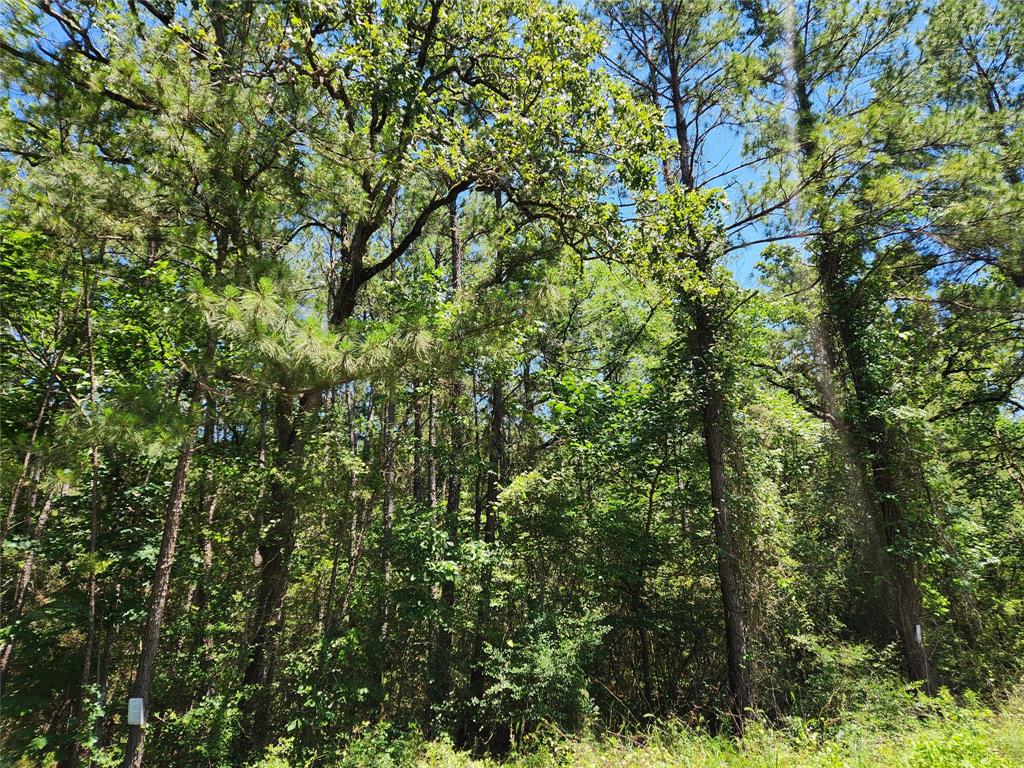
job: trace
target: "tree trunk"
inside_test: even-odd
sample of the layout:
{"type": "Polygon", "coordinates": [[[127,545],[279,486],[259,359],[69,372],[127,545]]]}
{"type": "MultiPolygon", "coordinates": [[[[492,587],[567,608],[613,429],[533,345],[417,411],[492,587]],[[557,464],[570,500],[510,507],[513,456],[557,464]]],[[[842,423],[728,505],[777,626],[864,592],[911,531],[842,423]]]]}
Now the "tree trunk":
{"type": "Polygon", "coordinates": [[[423,472],[423,428],[422,395],[418,382],[413,382],[412,404],[413,408],[413,481],[412,492],[414,500],[418,503],[424,503],[426,499],[426,487],[423,472]]]}
{"type": "MultiPolygon", "coordinates": [[[[357,473],[353,467],[349,476],[350,488],[351,512],[349,523],[347,569],[345,585],[342,591],[340,604],[336,610],[332,601],[328,617],[329,638],[336,638],[338,630],[347,617],[349,606],[357,572],[362,560],[368,523],[366,508],[374,503],[373,497],[367,503],[361,500],[357,492],[357,473]]],[[[359,448],[355,424],[354,395],[351,385],[346,391],[346,403],[348,415],[349,444],[353,458],[358,454],[359,448]]],[[[363,453],[367,453],[369,441],[364,441],[363,453]]]]}
{"type": "Polygon", "coordinates": [[[427,410],[427,429],[428,433],[426,465],[426,484],[427,502],[431,510],[436,510],[438,502],[438,488],[436,455],[437,439],[437,424],[436,401],[433,382],[430,382],[428,395],[427,410]]]}
{"type": "MultiPolygon", "coordinates": [[[[905,674],[909,679],[922,682],[927,693],[935,693],[936,681],[923,640],[921,595],[916,576],[917,563],[907,546],[907,528],[898,486],[893,473],[893,450],[883,417],[875,409],[883,393],[883,386],[872,373],[864,330],[863,308],[857,295],[860,283],[851,284],[849,270],[844,268],[845,249],[858,246],[839,242],[837,236],[819,235],[817,242],[817,267],[820,278],[830,343],[838,343],[850,377],[854,396],[852,434],[867,457],[862,468],[869,477],[877,526],[881,529],[886,549],[879,558],[883,568],[892,617],[900,643],[905,674]]],[[[800,153],[805,161],[813,161],[817,150],[813,132],[816,120],[812,108],[812,89],[805,76],[804,40],[795,40],[794,87],[797,106],[797,135],[800,153]]],[[[822,231],[827,230],[826,222],[818,221],[822,231]]],[[[828,198],[827,189],[820,189],[823,197],[828,198]]]]}
{"type": "Polygon", "coordinates": [[[88,372],[90,385],[88,402],[90,407],[89,422],[91,435],[90,460],[90,489],[89,579],[87,585],[88,617],[81,678],[74,702],[72,714],[72,721],[76,730],[75,738],[65,756],[60,762],[61,768],[75,768],[85,748],[80,741],[84,702],[93,673],[92,660],[95,645],[97,609],[97,580],[96,567],[99,520],[100,494],[99,475],[99,447],[96,434],[98,411],[98,405],[93,326],[92,293],[98,279],[93,280],[91,285],[87,267],[83,267],[86,350],[88,362],[88,372]]]}
{"type": "Polygon", "coordinates": [[[903,508],[903,495],[894,475],[894,452],[884,418],[876,409],[884,393],[871,371],[872,364],[858,317],[861,311],[846,280],[842,278],[841,256],[834,243],[821,238],[818,259],[828,323],[850,376],[854,400],[854,422],[852,431],[866,456],[866,472],[870,479],[877,524],[882,533],[885,549],[880,559],[885,571],[883,575],[888,587],[888,602],[901,650],[904,672],[908,679],[922,683],[926,692],[933,694],[937,691],[937,682],[923,638],[922,600],[916,574],[918,562],[910,550],[910,536],[903,508]]]}
{"type": "Polygon", "coordinates": [[[695,327],[692,339],[695,379],[702,386],[701,421],[705,451],[708,464],[719,582],[725,622],[726,655],[731,701],[731,714],[738,732],[742,733],[745,720],[753,714],[754,690],[748,655],[747,631],[742,602],[739,573],[739,559],[727,499],[727,485],[725,467],[726,406],[719,378],[720,372],[714,361],[717,353],[714,327],[703,304],[698,301],[692,312],[695,327]]]}
{"type": "MultiPolygon", "coordinates": [[[[195,612],[194,647],[199,653],[199,669],[207,679],[206,695],[211,694],[213,681],[208,675],[211,669],[214,644],[213,638],[209,630],[209,585],[213,564],[213,528],[219,496],[219,491],[215,486],[211,466],[213,459],[208,454],[206,458],[207,466],[203,478],[203,486],[199,496],[199,509],[202,514],[200,540],[201,565],[195,588],[194,608],[195,612]]],[[[214,431],[216,427],[213,403],[208,399],[206,406],[206,416],[204,424],[203,447],[204,452],[208,452],[214,441],[214,431]]]]}
{"type": "MultiPolygon", "coordinates": [[[[488,675],[485,668],[484,643],[491,621],[490,610],[493,568],[490,562],[493,552],[498,527],[497,504],[505,463],[504,423],[505,419],[504,393],[500,373],[494,372],[490,395],[490,421],[488,431],[488,461],[485,492],[476,511],[476,535],[479,536],[481,511],[483,515],[483,541],[488,554],[481,576],[481,593],[478,599],[476,623],[472,646],[470,669],[470,695],[479,707],[485,694],[488,675]]],[[[467,743],[478,742],[481,737],[480,723],[475,720],[463,727],[467,743]]],[[[505,277],[500,251],[496,254],[495,285],[501,286],[505,277]]],[[[496,205],[501,206],[500,192],[496,197],[496,205]]]]}
{"type": "MultiPolygon", "coordinates": [[[[490,400],[491,414],[489,430],[486,488],[482,502],[483,512],[483,542],[488,553],[488,558],[481,575],[481,592],[478,599],[476,625],[473,639],[470,669],[470,694],[477,704],[483,701],[489,677],[485,667],[484,646],[491,622],[491,605],[493,570],[490,559],[494,554],[498,525],[497,501],[503,476],[505,461],[504,422],[504,394],[500,378],[496,377],[491,387],[490,400]]],[[[466,733],[468,744],[478,740],[482,735],[479,722],[468,722],[466,733]]]]}
{"type": "Polygon", "coordinates": [[[385,680],[388,639],[391,615],[390,592],[392,576],[392,544],[395,510],[395,487],[396,469],[395,462],[398,439],[396,428],[396,406],[393,393],[389,393],[382,418],[381,444],[382,449],[384,496],[382,510],[379,562],[380,591],[374,635],[372,639],[373,655],[373,683],[376,702],[382,713],[386,697],[385,680]]]}
{"type": "MultiPolygon", "coordinates": [[[[450,385],[450,441],[449,462],[446,469],[446,502],[444,514],[445,557],[450,559],[455,556],[459,538],[459,517],[462,489],[461,458],[464,440],[460,413],[463,385],[460,373],[457,369],[453,374],[450,385]]],[[[455,607],[455,582],[450,576],[443,580],[441,587],[439,619],[434,646],[434,659],[429,696],[431,708],[436,711],[444,707],[452,692],[452,676],[451,672],[455,607]]],[[[462,247],[459,229],[457,203],[453,200],[449,207],[449,231],[451,258],[451,298],[457,302],[462,290],[462,247]]]]}
{"type": "Polygon", "coordinates": [[[52,395],[53,381],[52,377],[43,396],[43,401],[33,426],[33,430],[30,436],[29,445],[24,454],[20,475],[12,489],[7,512],[0,529],[0,548],[6,541],[9,533],[14,525],[14,519],[17,512],[21,491],[30,483],[29,476],[32,471],[32,463],[33,453],[40,429],[46,417],[52,395]]]}
{"type": "MultiPolygon", "coordinates": [[[[719,585],[725,624],[725,648],[731,702],[730,713],[738,733],[742,735],[746,719],[753,715],[754,688],[748,655],[747,630],[739,574],[739,558],[727,500],[727,483],[725,469],[725,435],[727,428],[726,404],[721,382],[722,372],[716,347],[716,327],[708,306],[701,297],[690,297],[689,313],[694,326],[690,341],[695,380],[701,394],[700,413],[703,439],[708,466],[719,585]]],[[[675,37],[670,28],[677,19],[672,11],[666,15],[660,32],[667,46],[667,82],[677,148],[677,171],[673,180],[666,170],[666,184],[676,183],[688,191],[696,188],[694,173],[694,150],[688,134],[685,110],[686,94],[675,37]]],[[[696,254],[679,254],[684,259],[694,255],[703,278],[711,282],[713,278],[707,243],[696,243],[696,254]]],[[[656,83],[658,77],[652,72],[652,81],[656,83]]]]}
{"type": "Polygon", "coordinates": [[[272,522],[258,545],[257,556],[261,569],[248,645],[248,660],[243,679],[246,689],[241,709],[248,719],[235,746],[239,759],[247,758],[255,746],[262,746],[268,734],[275,645],[282,627],[284,599],[287,589],[290,560],[295,546],[295,529],[297,513],[294,496],[294,473],[298,471],[303,451],[303,442],[300,433],[302,415],[315,412],[320,402],[320,390],[313,390],[300,397],[300,414],[295,416],[292,396],[286,392],[279,392],[275,399],[274,425],[276,448],[268,498],[272,522]]]}
{"type": "MultiPolygon", "coordinates": [[[[105,607],[101,615],[100,628],[103,634],[103,640],[102,649],[99,655],[96,672],[98,705],[100,711],[106,714],[108,702],[110,664],[111,650],[115,634],[113,622],[107,620],[107,614],[112,612],[109,607],[105,607]]],[[[107,732],[105,718],[98,718],[94,726],[94,737],[98,745],[105,746],[107,739],[107,732]]]]}
{"type": "Polygon", "coordinates": [[[652,670],[650,630],[644,596],[646,588],[647,568],[647,553],[650,547],[650,539],[654,518],[654,498],[661,471],[660,467],[649,484],[646,513],[643,530],[643,548],[638,570],[635,588],[631,590],[631,600],[634,617],[637,624],[637,640],[640,654],[641,676],[646,712],[660,711],[660,703],[654,682],[652,670]]]}
{"type": "MultiPolygon", "coordinates": [[[[43,397],[30,436],[28,446],[23,457],[20,474],[12,489],[7,511],[0,529],[0,552],[13,524],[21,491],[27,484],[32,460],[40,432],[47,419],[53,396],[54,387],[57,381],[57,373],[66,351],[62,346],[55,354],[49,373],[43,397]]],[[[62,311],[58,309],[54,330],[54,339],[59,339],[62,332],[64,316],[62,311]]]]}
{"type": "MultiPolygon", "coordinates": [[[[32,545],[28,548],[21,572],[15,587],[13,603],[11,608],[7,613],[6,620],[7,626],[14,626],[20,619],[25,607],[32,580],[36,552],[44,534],[52,509],[53,499],[48,496],[40,512],[33,533],[32,545]]],[[[2,698],[4,685],[13,657],[15,642],[15,637],[11,636],[0,650],[0,698],[2,698]]],[[[68,486],[64,484],[57,496],[63,496],[68,492],[68,486]]]]}
{"type": "MultiPolygon", "coordinates": [[[[459,409],[462,393],[462,382],[457,375],[451,385],[451,431],[450,464],[447,470],[446,501],[444,513],[445,557],[450,559],[455,557],[459,536],[458,524],[462,487],[462,479],[460,462],[463,440],[459,409]]],[[[453,639],[452,633],[455,615],[455,583],[451,577],[445,577],[441,586],[439,620],[435,641],[433,670],[430,693],[431,708],[437,710],[444,706],[452,692],[452,678],[451,671],[453,639]]]]}
{"type": "MultiPolygon", "coordinates": [[[[191,430],[182,443],[165,513],[163,534],[156,569],[150,591],[147,618],[142,638],[142,648],[140,658],[129,697],[142,698],[144,710],[148,718],[149,696],[153,678],[160,634],[169,592],[171,571],[173,564],[187,484],[187,478],[194,451],[194,435],[191,430]]],[[[123,768],[140,768],[142,764],[145,732],[145,726],[129,726],[128,740],[123,761],[123,768]]],[[[194,389],[192,408],[198,403],[199,386],[197,382],[194,389]]]]}

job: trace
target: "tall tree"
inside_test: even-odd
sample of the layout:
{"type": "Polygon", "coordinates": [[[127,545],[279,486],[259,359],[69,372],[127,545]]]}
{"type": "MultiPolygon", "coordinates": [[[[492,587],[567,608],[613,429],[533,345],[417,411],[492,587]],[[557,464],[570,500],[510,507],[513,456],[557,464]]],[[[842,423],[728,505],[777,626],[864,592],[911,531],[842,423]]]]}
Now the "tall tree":
{"type": "Polygon", "coordinates": [[[615,70],[648,102],[663,112],[668,143],[658,188],[666,190],[639,211],[652,219],[639,229],[641,239],[651,247],[656,268],[675,288],[681,308],[679,334],[686,346],[706,460],[725,633],[725,645],[732,714],[739,729],[755,708],[755,683],[751,669],[752,647],[744,593],[738,529],[732,509],[727,474],[728,454],[739,447],[731,444],[730,363],[722,345],[740,299],[722,264],[727,253],[745,247],[752,229],[785,203],[779,196],[737,201],[741,204],[731,219],[709,228],[701,218],[706,207],[712,222],[720,193],[710,192],[718,186],[736,186],[746,168],[763,166],[769,155],[744,159],[713,143],[734,141],[727,130],[751,97],[742,92],[751,87],[744,56],[754,40],[743,28],[737,7],[713,2],[650,2],[629,0],[598,5],[617,44],[612,62],[615,70]]]}

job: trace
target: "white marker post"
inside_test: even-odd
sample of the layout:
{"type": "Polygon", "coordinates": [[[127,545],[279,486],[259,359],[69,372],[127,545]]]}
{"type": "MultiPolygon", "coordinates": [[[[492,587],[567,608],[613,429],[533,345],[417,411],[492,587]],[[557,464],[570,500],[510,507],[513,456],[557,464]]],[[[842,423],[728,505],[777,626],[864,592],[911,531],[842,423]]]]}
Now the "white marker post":
{"type": "Polygon", "coordinates": [[[915,639],[918,644],[922,644],[922,630],[920,624],[915,624],[915,639]]]}
{"type": "Polygon", "coordinates": [[[128,706],[127,725],[144,726],[144,704],[142,698],[130,698],[128,701],[128,706]]]}

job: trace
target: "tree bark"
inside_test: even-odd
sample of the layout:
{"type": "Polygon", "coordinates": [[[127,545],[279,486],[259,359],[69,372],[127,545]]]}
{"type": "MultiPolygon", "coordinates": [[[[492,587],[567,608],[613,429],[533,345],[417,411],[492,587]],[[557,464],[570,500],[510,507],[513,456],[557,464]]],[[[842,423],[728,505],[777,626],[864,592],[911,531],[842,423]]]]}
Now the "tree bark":
{"type": "MultiPolygon", "coordinates": [[[[20,474],[12,489],[7,511],[0,532],[0,549],[5,542],[13,524],[21,491],[27,484],[36,445],[40,433],[48,415],[53,396],[53,391],[57,381],[57,373],[66,350],[62,345],[56,352],[50,368],[44,393],[30,436],[28,446],[23,457],[20,474]]],[[[64,315],[62,310],[58,310],[55,322],[54,333],[55,344],[58,341],[63,328],[64,315]]]]}
{"type": "MultiPolygon", "coordinates": [[[[694,377],[701,395],[700,414],[703,441],[708,468],[719,585],[725,628],[725,650],[730,693],[730,714],[737,732],[742,735],[746,720],[754,714],[754,684],[750,666],[747,630],[739,572],[739,558],[727,498],[727,481],[725,469],[725,439],[728,415],[721,381],[723,372],[716,346],[717,327],[711,309],[701,297],[688,297],[690,319],[694,325],[689,348],[694,364],[694,377]]],[[[666,184],[675,183],[687,191],[696,189],[694,173],[694,149],[688,134],[685,110],[687,94],[674,29],[679,20],[675,10],[663,4],[659,33],[666,45],[668,71],[665,75],[673,118],[678,167],[675,180],[666,172],[666,184]]],[[[679,254],[682,259],[694,257],[704,280],[712,281],[713,273],[708,251],[711,244],[695,242],[696,254],[679,254]]],[[[657,77],[652,73],[652,81],[656,83],[657,77]]]]}
{"type": "Polygon", "coordinates": [[[429,384],[427,408],[427,431],[426,484],[427,502],[432,511],[436,509],[438,502],[438,487],[436,454],[437,440],[437,408],[433,380],[429,384]]]}
{"type": "Polygon", "coordinates": [[[412,491],[414,500],[418,503],[426,503],[426,487],[423,469],[423,425],[422,394],[418,382],[413,382],[412,404],[413,408],[413,482],[412,491]]]}
{"type": "MultiPolygon", "coordinates": [[[[488,463],[485,492],[482,503],[484,517],[483,522],[482,538],[489,555],[481,575],[481,590],[477,605],[476,625],[473,638],[470,668],[470,694],[477,704],[483,701],[489,677],[485,666],[484,647],[489,628],[492,624],[491,607],[493,568],[489,558],[493,556],[499,522],[497,504],[505,463],[504,423],[505,416],[504,394],[500,378],[496,377],[491,387],[490,404],[491,409],[488,439],[488,463]]],[[[466,724],[467,743],[477,741],[482,735],[481,724],[474,720],[466,724]]]]}
{"type": "Polygon", "coordinates": [[[21,492],[29,483],[29,476],[32,471],[32,460],[37,439],[42,425],[46,418],[52,394],[54,379],[50,378],[29,440],[29,445],[24,455],[20,475],[12,489],[7,512],[0,530],[0,548],[6,541],[8,535],[13,527],[21,492]]]}
{"type": "MultiPolygon", "coordinates": [[[[200,545],[201,567],[196,581],[194,600],[195,615],[194,648],[199,652],[199,668],[207,680],[206,696],[212,692],[212,680],[208,677],[212,664],[214,641],[209,629],[209,586],[213,565],[213,528],[219,496],[218,490],[214,485],[213,471],[211,467],[213,459],[207,455],[202,488],[199,494],[199,509],[202,515],[199,545],[200,545]]],[[[208,452],[214,441],[216,422],[213,402],[208,398],[206,405],[206,413],[204,424],[202,450],[208,452]]]]}
{"type": "Polygon", "coordinates": [[[395,456],[397,449],[398,435],[394,433],[396,429],[396,406],[393,393],[389,393],[382,417],[381,445],[382,449],[384,495],[382,510],[379,564],[380,591],[374,635],[372,639],[373,653],[374,695],[382,713],[386,697],[385,680],[387,649],[391,615],[392,545],[395,510],[395,483],[396,473],[395,456]]]}
{"type": "MultiPolygon", "coordinates": [[[[354,467],[350,474],[350,498],[352,503],[349,524],[347,567],[346,581],[337,610],[333,608],[333,601],[327,624],[330,630],[328,637],[332,638],[336,636],[338,629],[347,617],[356,575],[362,560],[369,517],[365,510],[374,503],[372,496],[368,503],[362,501],[357,494],[357,474],[354,467]]],[[[358,440],[355,425],[354,396],[351,386],[345,390],[348,415],[349,443],[353,458],[359,451],[358,440]]],[[[368,439],[363,445],[364,461],[369,448],[368,439]]]]}
{"type": "MultiPolygon", "coordinates": [[[[111,612],[106,606],[100,616],[100,630],[103,636],[102,650],[99,655],[96,672],[98,705],[100,711],[105,713],[107,709],[109,686],[110,656],[114,635],[113,622],[108,621],[107,614],[111,612]]],[[[105,746],[107,733],[105,718],[98,718],[94,725],[94,737],[98,745],[105,746]]]]}
{"type": "MultiPolygon", "coordinates": [[[[819,235],[816,245],[816,258],[830,341],[839,345],[838,351],[846,365],[853,391],[853,423],[849,431],[856,439],[866,458],[862,459],[864,472],[869,476],[877,525],[881,532],[886,548],[879,559],[882,564],[892,619],[900,643],[904,672],[908,679],[922,683],[926,692],[935,694],[937,682],[923,638],[922,600],[916,573],[918,562],[907,546],[909,538],[901,491],[895,479],[893,458],[897,455],[891,444],[884,417],[876,409],[884,393],[884,386],[873,373],[865,332],[868,321],[863,317],[864,309],[859,293],[860,283],[849,279],[853,276],[843,262],[852,255],[848,250],[859,247],[854,243],[842,242],[838,236],[819,235]]],[[[794,41],[796,56],[794,77],[797,108],[797,135],[801,156],[808,161],[814,160],[817,149],[813,133],[815,122],[811,99],[812,89],[806,78],[802,41],[794,41]]],[[[821,194],[827,198],[827,189],[821,189],[821,194]]]]}
{"type": "Polygon", "coordinates": [[[851,432],[856,436],[865,455],[865,469],[869,478],[877,524],[881,531],[885,549],[880,559],[885,570],[883,576],[888,586],[890,610],[900,644],[904,673],[908,679],[922,683],[926,692],[933,695],[937,690],[937,681],[923,637],[922,599],[916,573],[918,565],[909,547],[911,537],[903,507],[903,495],[894,475],[894,452],[883,414],[878,413],[877,405],[884,393],[881,385],[871,373],[872,364],[858,317],[861,310],[842,275],[841,256],[835,244],[821,237],[818,258],[826,309],[826,316],[849,374],[853,392],[854,422],[851,432]]]}
{"type": "Polygon", "coordinates": [[[236,745],[237,756],[241,759],[248,757],[254,747],[262,745],[268,733],[276,641],[282,628],[284,600],[287,589],[290,561],[295,545],[295,530],[297,511],[294,496],[294,473],[298,471],[303,451],[302,416],[316,412],[320,401],[320,390],[313,390],[300,397],[299,415],[294,415],[293,398],[288,392],[280,391],[275,398],[274,428],[276,444],[268,499],[272,520],[257,549],[257,556],[261,569],[248,645],[248,659],[243,678],[246,688],[242,708],[248,719],[236,745]]]}
{"type": "Polygon", "coordinates": [[[88,617],[81,678],[75,697],[72,713],[72,721],[77,735],[59,764],[63,768],[74,768],[83,755],[84,747],[79,740],[84,710],[84,701],[92,676],[92,658],[95,645],[97,609],[97,583],[96,564],[99,521],[100,493],[99,476],[99,447],[96,433],[98,413],[98,404],[93,327],[93,310],[92,305],[93,291],[99,278],[91,278],[83,258],[83,271],[86,349],[88,363],[89,387],[90,464],[90,522],[89,545],[89,578],[87,584],[88,617]]]}
{"type": "MultiPolygon", "coordinates": [[[[479,535],[479,519],[482,510],[483,516],[483,541],[488,554],[481,576],[481,591],[477,606],[476,625],[473,638],[470,668],[470,693],[478,706],[484,699],[488,677],[485,666],[484,644],[491,621],[490,610],[493,569],[490,563],[498,528],[497,504],[505,463],[504,423],[505,419],[505,407],[503,385],[499,372],[495,372],[491,383],[490,400],[490,421],[488,429],[488,460],[485,491],[477,510],[477,535],[479,535]]],[[[478,741],[482,735],[479,722],[467,722],[465,731],[469,743],[478,741]]],[[[505,279],[501,253],[495,255],[495,285],[500,286],[505,279]]],[[[501,202],[499,193],[496,199],[499,208],[501,202]]]]}
{"type": "MultiPolygon", "coordinates": [[[[454,558],[459,539],[459,515],[462,491],[461,461],[464,441],[460,411],[463,389],[462,377],[457,369],[452,375],[449,388],[450,404],[450,443],[449,460],[446,469],[446,501],[444,513],[445,557],[454,558]]],[[[452,692],[452,676],[451,672],[456,593],[454,580],[449,576],[444,579],[441,586],[439,620],[434,645],[434,659],[429,696],[431,708],[436,711],[444,707],[452,692]]],[[[449,205],[449,232],[451,259],[451,297],[455,302],[459,299],[462,288],[462,246],[459,228],[457,203],[453,200],[449,205]]]]}
{"type": "MultiPolygon", "coordinates": [[[[7,613],[6,621],[8,626],[16,624],[22,616],[31,585],[36,553],[45,531],[52,510],[53,498],[48,496],[40,512],[33,533],[33,541],[27,552],[15,589],[12,607],[7,613]]],[[[0,698],[3,694],[4,684],[14,655],[15,639],[12,635],[0,650],[0,698]]],[[[62,496],[67,493],[68,487],[65,483],[57,496],[62,496]]]]}
{"type": "MultiPolygon", "coordinates": [[[[187,485],[187,478],[194,451],[194,435],[191,430],[181,445],[164,517],[164,527],[156,569],[150,591],[147,618],[142,638],[142,649],[130,696],[143,699],[144,711],[148,710],[149,696],[152,683],[163,618],[165,613],[170,584],[170,579],[187,485]]],[[[142,763],[145,733],[145,726],[129,726],[128,740],[123,761],[123,768],[140,768],[142,763]]],[[[194,389],[192,408],[198,403],[199,386],[197,382],[194,389]]]]}
{"type": "Polygon", "coordinates": [[[731,715],[738,732],[742,733],[745,721],[753,714],[754,689],[749,660],[747,633],[739,574],[739,560],[727,498],[727,481],[725,467],[726,406],[720,382],[720,372],[716,362],[716,330],[703,304],[698,301],[691,312],[695,327],[692,339],[695,379],[702,387],[701,419],[703,440],[708,464],[719,584],[725,624],[726,655],[731,701],[731,715]]]}

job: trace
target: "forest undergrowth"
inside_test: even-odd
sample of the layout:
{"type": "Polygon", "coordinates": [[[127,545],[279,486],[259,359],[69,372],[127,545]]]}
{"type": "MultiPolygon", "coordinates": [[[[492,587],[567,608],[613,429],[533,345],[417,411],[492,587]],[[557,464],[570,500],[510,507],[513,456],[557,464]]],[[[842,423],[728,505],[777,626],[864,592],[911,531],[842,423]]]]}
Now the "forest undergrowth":
{"type": "MultiPolygon", "coordinates": [[[[1020,690],[986,707],[972,697],[958,703],[947,692],[931,697],[879,686],[885,696],[871,705],[833,719],[791,718],[785,723],[750,725],[742,741],[727,735],[710,735],[706,727],[680,721],[663,722],[625,734],[602,733],[596,724],[591,735],[566,734],[556,728],[538,731],[522,743],[506,759],[478,758],[454,748],[450,741],[426,741],[415,735],[400,735],[386,727],[368,727],[352,741],[339,765],[348,768],[603,768],[1014,768],[1024,764],[1024,691],[1020,690]]],[[[268,756],[256,765],[260,768],[296,768],[299,764],[287,760],[288,740],[269,749],[268,756]]]]}

